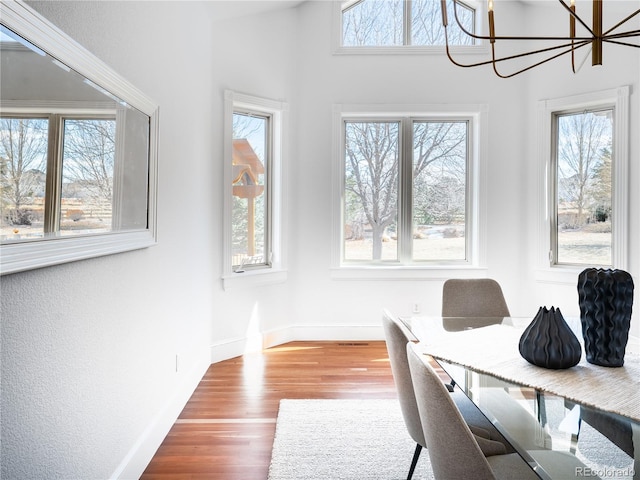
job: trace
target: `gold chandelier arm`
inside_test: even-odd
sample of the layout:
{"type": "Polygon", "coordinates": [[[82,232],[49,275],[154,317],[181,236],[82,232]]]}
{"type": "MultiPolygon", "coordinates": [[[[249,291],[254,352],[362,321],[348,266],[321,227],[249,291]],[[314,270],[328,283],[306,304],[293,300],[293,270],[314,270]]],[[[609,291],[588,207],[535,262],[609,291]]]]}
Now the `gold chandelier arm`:
{"type": "Polygon", "coordinates": [[[605,42],[606,42],[619,45],[632,47],[639,48],[640,48],[640,45],[636,44],[629,43],[627,42],[623,42],[615,40],[608,38],[606,38],[602,40],[605,42]]]}
{"type": "Polygon", "coordinates": [[[602,35],[607,36],[613,31],[637,15],[640,14],[640,9],[639,9],[634,12],[621,21],[619,22],[614,26],[608,30],[602,35]]]}
{"type": "MultiPolygon", "coordinates": [[[[571,37],[561,36],[503,36],[479,35],[469,31],[463,26],[459,19],[457,11],[457,6],[458,0],[453,0],[454,8],[454,17],[457,25],[464,34],[474,39],[481,40],[506,40],[529,41],[533,40],[540,41],[567,41],[571,39],[571,37]]],[[[593,37],[574,37],[575,40],[582,41],[591,41],[593,37]]],[[[580,17],[574,14],[575,18],[591,32],[590,28],[584,24],[580,17]]],[[[446,12],[446,8],[444,0],[441,3],[443,12],[446,12]]],[[[443,13],[443,26],[446,27],[445,21],[446,17],[446,13],[443,13]]],[[[563,1],[559,0],[563,5],[564,5],[563,1]]]]}
{"type": "Polygon", "coordinates": [[[640,30],[632,30],[634,31],[623,32],[615,34],[610,34],[603,37],[603,39],[612,39],[625,38],[636,37],[640,36],[640,30]]]}
{"type": "Polygon", "coordinates": [[[593,36],[595,35],[594,31],[581,19],[581,17],[576,14],[574,10],[570,9],[572,8],[566,4],[564,0],[559,0],[560,4],[567,10],[571,17],[575,18],[584,28],[588,30],[592,37],[593,36]]]}
{"type": "MultiPolygon", "coordinates": [[[[467,68],[493,64],[495,69],[495,63],[516,59],[531,55],[544,53],[564,48],[565,50],[539,62],[532,66],[516,73],[521,73],[535,66],[542,64],[590,44],[590,40],[582,40],[571,43],[564,44],[538,50],[509,56],[500,58],[495,58],[495,49],[492,43],[492,59],[490,60],[468,64],[464,64],[457,61],[452,57],[448,40],[447,29],[445,26],[445,39],[446,55],[451,62],[457,66],[467,68]]],[[[496,72],[496,74],[504,78],[508,78],[509,77],[504,77],[496,72]]]]}
{"type": "MultiPolygon", "coordinates": [[[[497,69],[497,62],[525,56],[530,54],[530,53],[518,55],[510,57],[504,57],[499,59],[495,59],[495,45],[492,43],[492,55],[493,59],[491,62],[493,66],[494,73],[499,77],[504,79],[513,77],[519,74],[523,73],[536,67],[560,57],[568,53],[573,53],[576,49],[589,44],[589,42],[584,42],[570,48],[526,67],[522,69],[507,75],[501,74],[497,69]]],[[[562,47],[552,47],[552,48],[539,51],[538,53],[562,47]]],[[[575,66],[572,59],[572,68],[575,74],[575,66]]]]}

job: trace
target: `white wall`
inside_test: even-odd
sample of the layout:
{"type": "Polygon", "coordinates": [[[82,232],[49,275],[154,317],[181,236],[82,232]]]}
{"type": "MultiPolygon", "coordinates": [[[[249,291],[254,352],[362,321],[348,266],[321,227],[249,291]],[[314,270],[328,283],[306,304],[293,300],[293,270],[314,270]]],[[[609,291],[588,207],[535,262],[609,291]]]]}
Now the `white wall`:
{"type": "MultiPolygon", "coordinates": [[[[216,21],[224,2],[30,2],[44,15],[160,104],[159,245],[154,248],[2,277],[2,478],[136,478],[211,361],[243,353],[248,336],[266,334],[270,343],[293,338],[382,338],[378,320],[383,306],[403,315],[418,301],[426,313],[439,313],[442,280],[394,281],[335,280],[331,278],[331,112],[335,103],[481,103],[489,105],[489,146],[487,214],[487,274],[501,282],[513,314],[531,316],[541,303],[577,310],[575,287],[540,284],[534,279],[530,254],[535,227],[530,223],[536,200],[532,175],[535,161],[535,110],[538,99],[632,84],[632,130],[638,132],[638,56],[615,61],[606,51],[607,70],[568,75],[564,64],[511,80],[499,80],[487,70],[461,70],[437,56],[332,56],[330,32],[332,27],[331,2],[310,1],[295,9],[216,21]],[[287,210],[289,270],[288,283],[228,291],[222,290],[222,147],[223,93],[226,89],[288,102],[291,108],[291,135],[287,210]]],[[[631,246],[639,242],[638,193],[632,189],[631,246]]],[[[633,134],[631,180],[638,184],[638,136],[633,134]]],[[[638,277],[640,258],[633,252],[630,272],[638,277]]]]}
{"type": "MultiPolygon", "coordinates": [[[[539,306],[558,306],[567,315],[579,315],[576,280],[563,284],[538,282],[533,255],[538,239],[537,150],[536,113],[539,100],[608,89],[623,85],[632,85],[631,159],[630,180],[632,186],[638,182],[638,126],[638,54],[630,48],[604,48],[605,67],[596,68],[586,67],[576,75],[571,74],[568,59],[558,60],[511,79],[498,79],[489,68],[463,69],[453,66],[442,56],[334,56],[326,32],[331,24],[331,5],[327,2],[309,2],[300,7],[300,28],[305,34],[298,43],[300,62],[297,100],[300,130],[296,137],[299,153],[294,172],[297,203],[293,207],[293,254],[291,284],[295,316],[292,320],[315,332],[314,326],[326,324],[356,326],[356,330],[369,331],[366,326],[379,325],[380,308],[387,307],[400,314],[408,314],[413,303],[420,303],[425,314],[440,314],[442,280],[430,280],[426,274],[423,281],[337,280],[331,278],[330,266],[331,234],[331,107],[339,103],[383,103],[406,104],[453,103],[489,105],[489,147],[486,190],[488,194],[486,211],[487,249],[486,275],[497,279],[502,285],[513,315],[533,317],[539,306]]],[[[559,7],[555,2],[526,3],[505,1],[498,3],[496,15],[505,34],[546,26],[551,29],[559,7]]],[[[637,189],[632,188],[629,244],[631,248],[629,271],[637,278],[640,268],[634,246],[638,244],[638,216],[634,212],[639,201],[637,189]]],[[[605,10],[629,11],[633,6],[609,2],[605,10]]],[[[567,19],[563,16],[558,21],[562,32],[567,19]]],[[[633,333],[640,332],[638,321],[634,320],[633,333]]],[[[479,61],[470,55],[468,62],[479,61]]]]}

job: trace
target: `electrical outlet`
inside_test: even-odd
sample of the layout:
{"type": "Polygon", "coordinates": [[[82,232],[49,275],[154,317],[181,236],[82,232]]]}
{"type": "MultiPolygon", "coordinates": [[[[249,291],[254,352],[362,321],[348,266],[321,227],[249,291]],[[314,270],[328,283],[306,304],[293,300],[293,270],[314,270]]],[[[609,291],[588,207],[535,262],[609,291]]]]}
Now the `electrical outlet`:
{"type": "Polygon", "coordinates": [[[420,303],[413,303],[412,312],[414,314],[419,314],[421,310],[421,306],[420,303]]]}

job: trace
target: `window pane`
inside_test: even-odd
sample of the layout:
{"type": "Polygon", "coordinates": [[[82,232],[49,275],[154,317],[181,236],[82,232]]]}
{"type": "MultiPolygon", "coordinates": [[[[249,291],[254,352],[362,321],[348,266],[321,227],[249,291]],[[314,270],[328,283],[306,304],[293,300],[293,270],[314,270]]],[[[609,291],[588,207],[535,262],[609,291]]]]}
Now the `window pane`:
{"type": "Polygon", "coordinates": [[[467,122],[426,122],[421,121],[413,123],[413,260],[464,260],[466,256],[465,234],[466,230],[466,176],[467,154],[467,122]]]}
{"type": "Polygon", "coordinates": [[[62,164],[62,179],[60,221],[60,230],[62,234],[70,234],[79,232],[110,231],[112,227],[113,193],[113,176],[115,153],[115,134],[116,124],[115,119],[65,119],[62,164]]]}
{"type": "MultiPolygon", "coordinates": [[[[412,16],[411,41],[412,45],[445,45],[445,35],[442,18],[441,4],[439,0],[412,0],[412,16]]],[[[458,25],[454,12],[462,25],[467,31],[474,33],[474,23],[475,11],[467,6],[458,3],[454,11],[454,4],[453,0],[447,0],[447,8],[449,23],[448,34],[449,45],[474,45],[473,38],[465,34],[458,25]]]]}
{"type": "Polygon", "coordinates": [[[403,0],[362,0],[342,13],[343,27],[343,46],[386,46],[403,45],[403,0]]]}
{"type": "Polygon", "coordinates": [[[562,115],[557,117],[556,201],[557,205],[556,230],[556,262],[566,264],[583,264],[612,265],[612,231],[611,227],[612,197],[611,169],[612,159],[613,109],[562,115]]]}
{"type": "Polygon", "coordinates": [[[345,127],[345,155],[344,228],[344,260],[394,260],[398,259],[397,246],[397,222],[399,139],[400,124],[396,122],[346,122],[345,127]]]}
{"type": "Polygon", "coordinates": [[[268,163],[267,157],[269,150],[268,136],[269,128],[269,117],[240,113],[233,113],[233,196],[232,219],[232,267],[256,264],[263,265],[268,263],[265,253],[267,248],[268,213],[267,204],[266,178],[268,163]]]}
{"type": "Polygon", "coordinates": [[[45,193],[48,120],[41,118],[1,118],[0,123],[0,180],[1,184],[0,211],[0,239],[9,241],[44,236],[44,197],[45,193]]]}

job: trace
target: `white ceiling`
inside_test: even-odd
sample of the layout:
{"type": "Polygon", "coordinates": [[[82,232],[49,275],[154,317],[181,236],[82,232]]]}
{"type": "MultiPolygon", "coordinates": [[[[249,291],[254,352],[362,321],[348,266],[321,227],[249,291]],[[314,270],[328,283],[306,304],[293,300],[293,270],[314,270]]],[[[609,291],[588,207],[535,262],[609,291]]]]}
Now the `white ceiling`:
{"type": "Polygon", "coordinates": [[[211,0],[206,3],[211,12],[214,21],[218,21],[274,11],[284,9],[297,7],[306,0],[211,0]]]}

